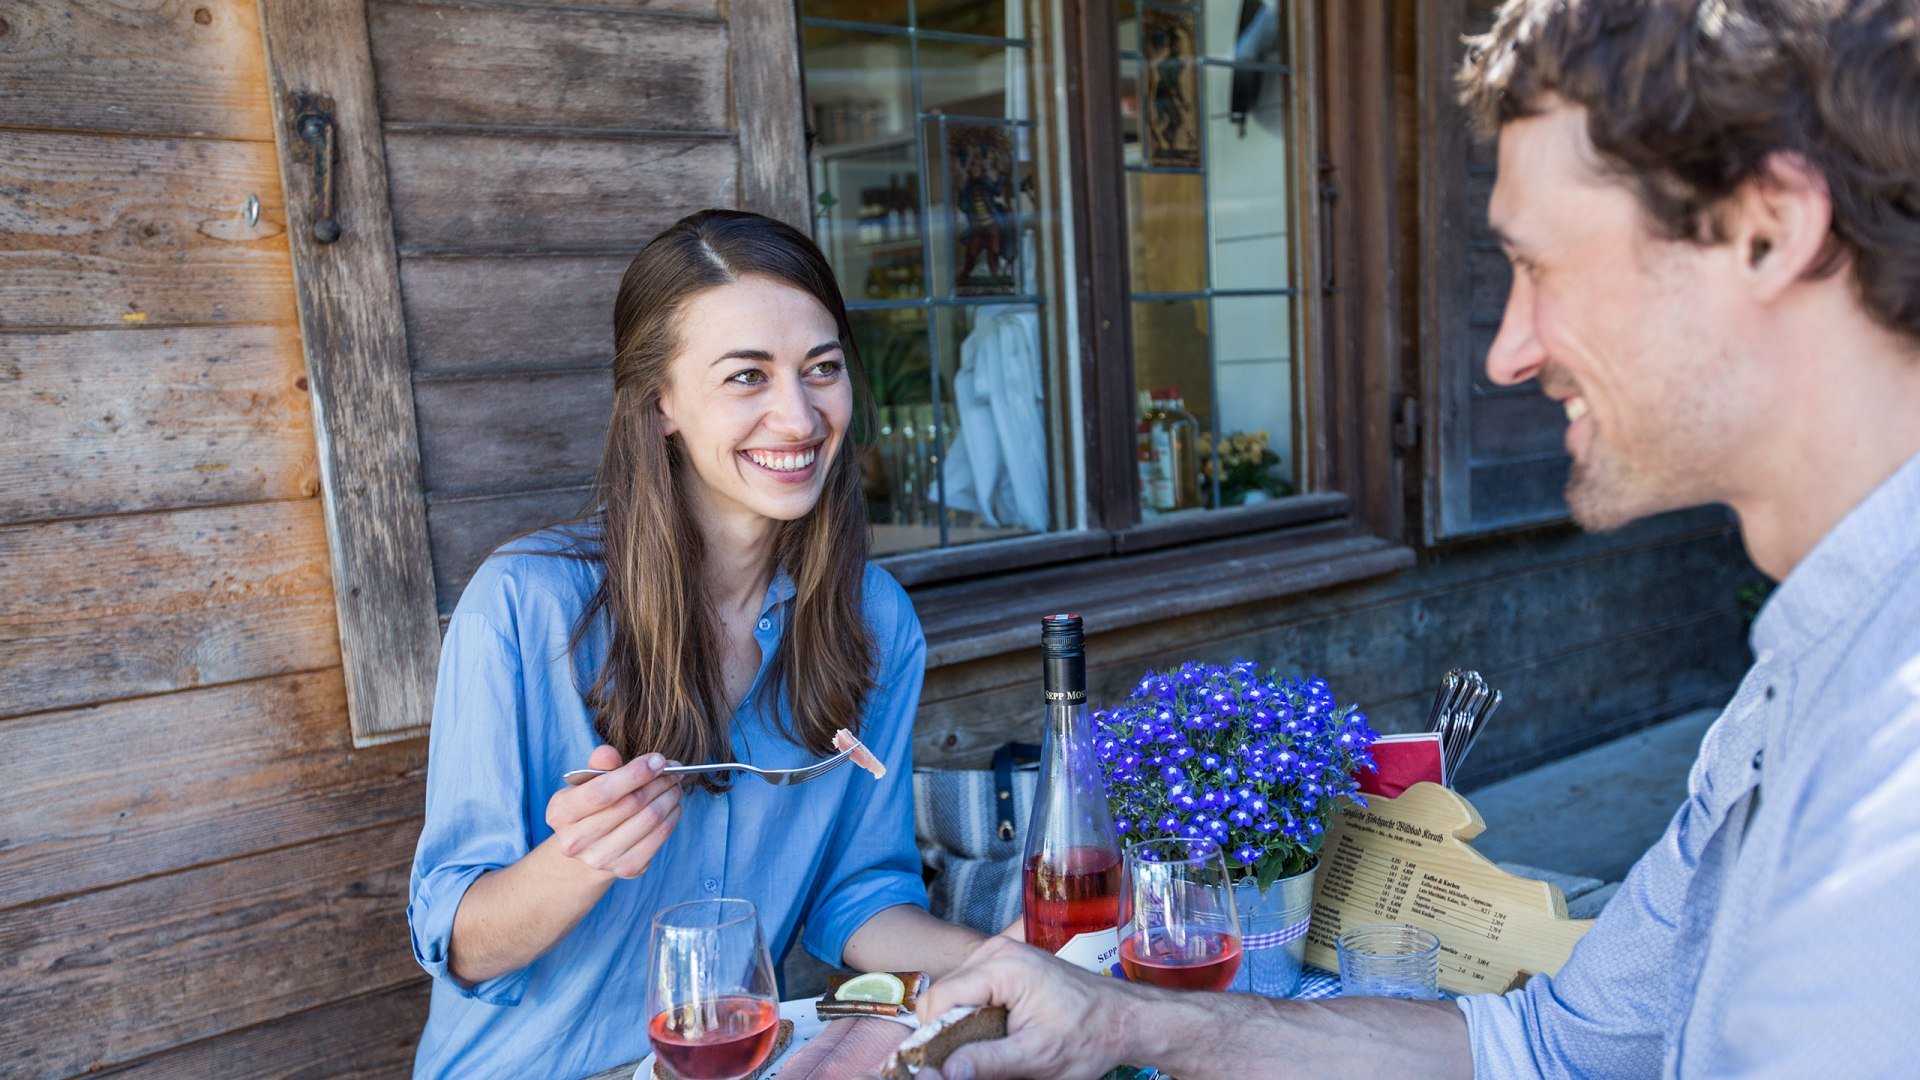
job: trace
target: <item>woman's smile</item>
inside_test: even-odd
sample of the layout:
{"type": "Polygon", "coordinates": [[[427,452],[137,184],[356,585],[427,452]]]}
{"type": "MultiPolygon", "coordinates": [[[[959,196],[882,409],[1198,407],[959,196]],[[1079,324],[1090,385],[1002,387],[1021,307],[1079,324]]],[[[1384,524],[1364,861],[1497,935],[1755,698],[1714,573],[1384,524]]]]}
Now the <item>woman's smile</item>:
{"type": "Polygon", "coordinates": [[[817,441],[802,446],[780,449],[755,448],[741,451],[740,456],[777,482],[789,484],[803,484],[809,482],[818,470],[818,460],[821,442],[817,441]]]}

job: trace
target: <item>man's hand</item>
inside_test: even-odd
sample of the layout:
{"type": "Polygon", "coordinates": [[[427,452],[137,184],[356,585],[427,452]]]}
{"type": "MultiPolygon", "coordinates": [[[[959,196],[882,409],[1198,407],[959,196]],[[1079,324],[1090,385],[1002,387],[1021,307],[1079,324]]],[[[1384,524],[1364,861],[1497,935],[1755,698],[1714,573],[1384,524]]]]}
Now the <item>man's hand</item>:
{"type": "Polygon", "coordinates": [[[993,1080],[1018,1077],[1098,1078],[1123,1062],[1129,1052],[1127,1019],[1148,990],[1078,969],[1035,948],[996,936],[976,947],[959,970],[935,983],[917,1007],[923,1023],[956,1006],[997,1005],[1009,1009],[1008,1039],[970,1044],[957,1050],[940,1070],[945,1080],[993,1080]]]}

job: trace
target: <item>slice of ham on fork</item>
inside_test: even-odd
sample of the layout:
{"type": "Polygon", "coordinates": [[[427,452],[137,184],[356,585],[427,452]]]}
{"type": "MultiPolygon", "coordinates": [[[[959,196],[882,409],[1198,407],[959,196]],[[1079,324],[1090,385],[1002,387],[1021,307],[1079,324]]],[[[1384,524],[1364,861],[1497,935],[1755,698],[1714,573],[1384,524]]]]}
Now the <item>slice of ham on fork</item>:
{"type": "Polygon", "coordinates": [[[883,779],[887,771],[878,758],[847,730],[843,728],[836,732],[833,743],[836,748],[843,751],[851,751],[852,760],[876,779],[883,779]]]}

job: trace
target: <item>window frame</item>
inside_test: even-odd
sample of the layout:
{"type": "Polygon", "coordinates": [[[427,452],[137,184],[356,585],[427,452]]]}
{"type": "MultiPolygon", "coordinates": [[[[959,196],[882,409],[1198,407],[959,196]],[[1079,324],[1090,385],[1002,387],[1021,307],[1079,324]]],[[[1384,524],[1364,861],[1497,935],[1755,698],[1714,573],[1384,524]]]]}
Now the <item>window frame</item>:
{"type": "Polygon", "coordinates": [[[1216,608],[1385,573],[1413,564],[1412,551],[1403,545],[1402,478],[1393,420],[1400,397],[1402,292],[1394,272],[1405,224],[1396,214],[1397,113],[1394,44],[1412,25],[1385,0],[1293,0],[1287,4],[1290,40],[1296,42],[1289,101],[1295,164],[1292,236],[1296,263],[1296,409],[1302,493],[1260,504],[1142,520],[1136,482],[1130,276],[1119,109],[1120,64],[1115,0],[1064,0],[1058,23],[1067,99],[1063,120],[1071,153],[1065,178],[1072,191],[1066,248],[1075,253],[1074,289],[1055,302],[1074,305],[1084,471],[1084,528],[896,555],[875,560],[930,605],[928,634],[965,637],[937,651],[949,661],[978,656],[981,643],[1002,638],[1001,621],[959,615],[972,605],[1004,604],[1009,582],[1049,582],[1048,603],[1079,609],[1102,609],[1143,579],[1179,575],[1190,566],[1247,555],[1250,540],[1267,540],[1275,556],[1275,580],[1243,580],[1211,601],[1216,608]],[[1303,547],[1325,556],[1314,574],[1287,573],[1303,547]],[[1078,572],[1100,562],[1118,573],[1078,572]]]}

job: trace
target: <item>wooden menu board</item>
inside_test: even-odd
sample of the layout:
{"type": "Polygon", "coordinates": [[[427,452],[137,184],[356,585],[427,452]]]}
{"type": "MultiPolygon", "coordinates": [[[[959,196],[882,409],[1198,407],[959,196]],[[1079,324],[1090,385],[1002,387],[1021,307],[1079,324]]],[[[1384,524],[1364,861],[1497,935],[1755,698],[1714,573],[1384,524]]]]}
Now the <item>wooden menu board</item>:
{"type": "Polygon", "coordinates": [[[1462,796],[1437,784],[1422,781],[1395,798],[1368,796],[1366,808],[1349,805],[1333,817],[1320,855],[1306,960],[1329,971],[1338,970],[1335,942],[1344,927],[1399,922],[1433,931],[1441,940],[1440,986],[1457,993],[1502,992],[1534,973],[1556,973],[1593,920],[1569,920],[1561,890],[1546,882],[1518,877],[1496,866],[1465,843],[1485,830],[1484,820],[1462,796]]]}

